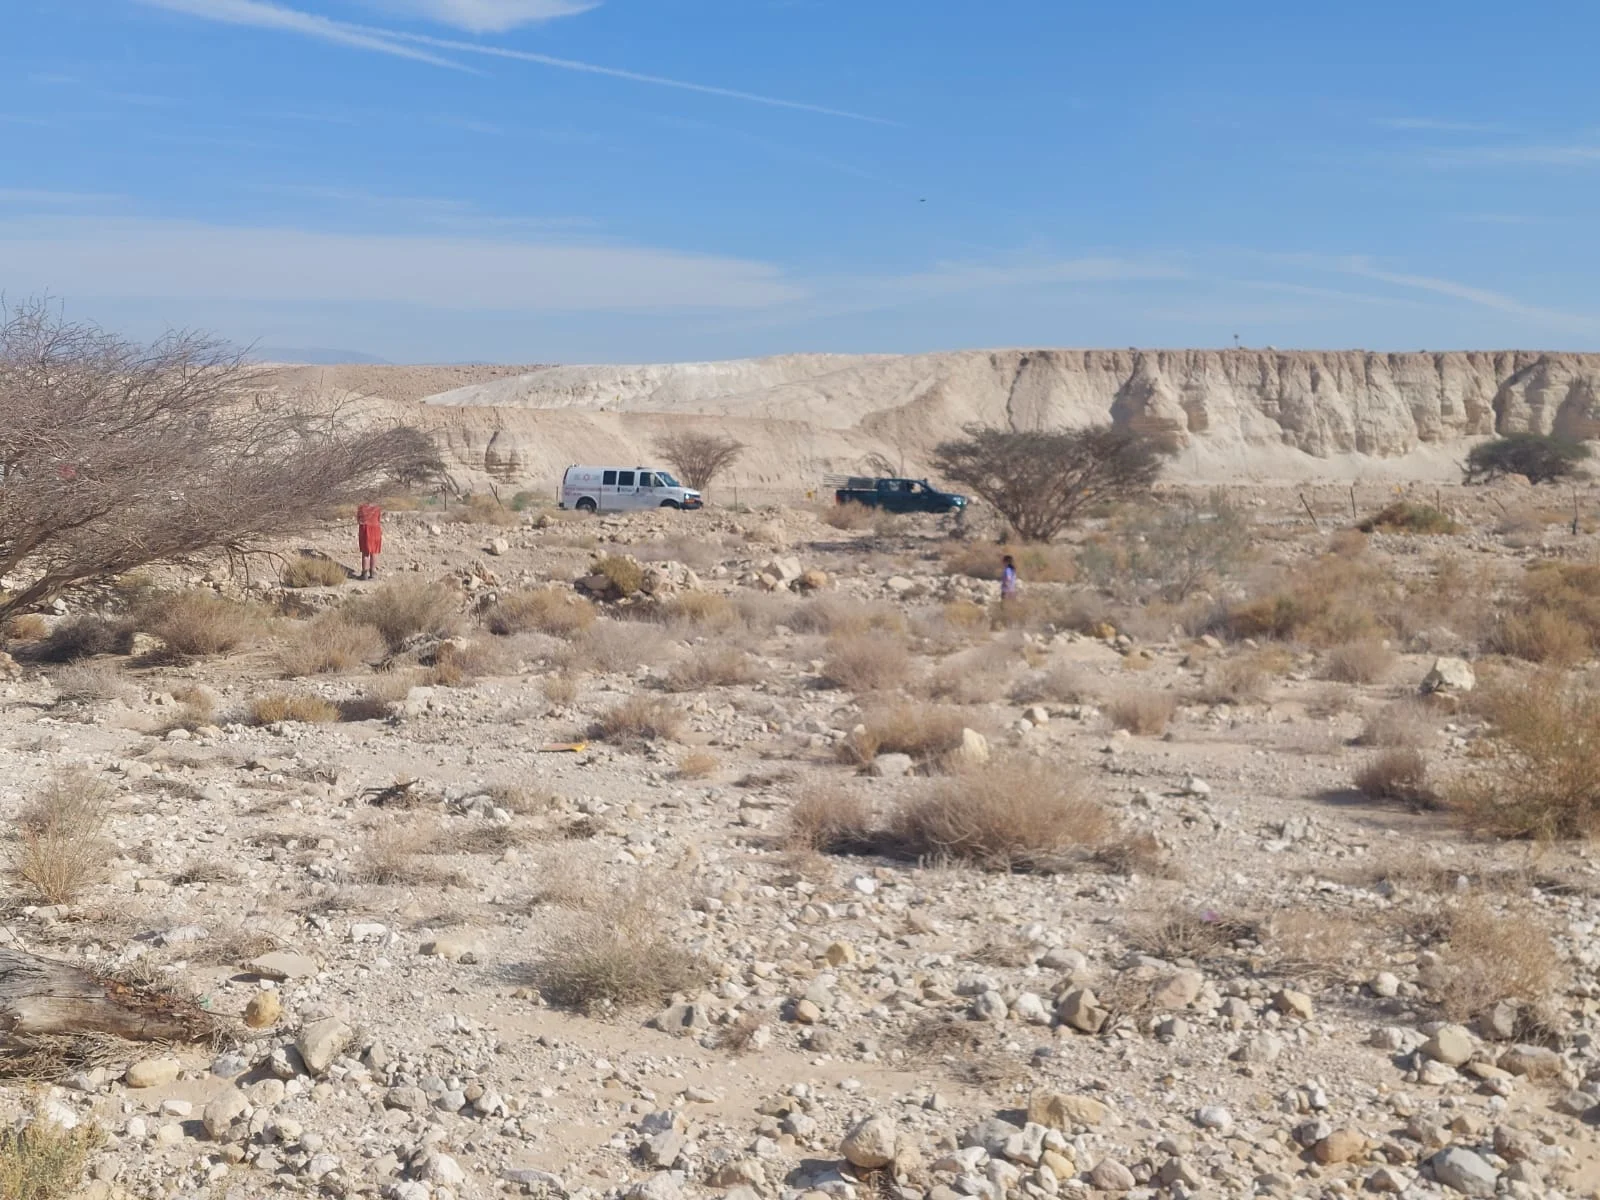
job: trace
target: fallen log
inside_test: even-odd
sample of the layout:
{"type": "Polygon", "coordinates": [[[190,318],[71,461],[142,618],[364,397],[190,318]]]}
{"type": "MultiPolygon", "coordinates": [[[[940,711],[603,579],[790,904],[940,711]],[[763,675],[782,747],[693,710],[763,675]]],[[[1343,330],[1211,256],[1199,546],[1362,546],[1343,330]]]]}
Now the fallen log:
{"type": "Polygon", "coordinates": [[[206,1038],[214,1031],[215,1023],[196,1003],[157,989],[140,987],[96,974],[64,962],[37,957],[12,948],[0,947],[0,1038],[23,1038],[42,1036],[109,1035],[133,1041],[194,1041],[206,1038]]]}

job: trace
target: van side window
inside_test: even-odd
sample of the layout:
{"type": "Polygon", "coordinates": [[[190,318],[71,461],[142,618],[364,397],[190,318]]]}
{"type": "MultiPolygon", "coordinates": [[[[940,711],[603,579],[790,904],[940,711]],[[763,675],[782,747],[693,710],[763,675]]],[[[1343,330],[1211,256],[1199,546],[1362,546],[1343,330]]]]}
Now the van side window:
{"type": "Polygon", "coordinates": [[[655,476],[648,472],[642,472],[639,477],[639,486],[643,488],[653,488],[657,486],[655,476]]]}
{"type": "Polygon", "coordinates": [[[624,487],[630,487],[635,486],[635,471],[622,471],[617,473],[617,486],[624,487]]]}
{"type": "Polygon", "coordinates": [[[603,486],[615,486],[617,482],[617,472],[614,470],[607,470],[603,472],[602,483],[603,486]]]}

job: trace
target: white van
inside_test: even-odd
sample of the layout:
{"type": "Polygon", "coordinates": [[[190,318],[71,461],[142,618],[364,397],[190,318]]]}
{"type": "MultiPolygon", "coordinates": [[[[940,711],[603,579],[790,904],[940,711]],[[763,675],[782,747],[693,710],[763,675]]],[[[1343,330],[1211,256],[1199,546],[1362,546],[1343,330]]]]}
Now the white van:
{"type": "Polygon", "coordinates": [[[660,468],[639,467],[631,468],[573,465],[564,472],[558,505],[562,508],[588,512],[637,510],[658,508],[700,509],[703,502],[700,492],[683,486],[668,472],[660,468]]]}

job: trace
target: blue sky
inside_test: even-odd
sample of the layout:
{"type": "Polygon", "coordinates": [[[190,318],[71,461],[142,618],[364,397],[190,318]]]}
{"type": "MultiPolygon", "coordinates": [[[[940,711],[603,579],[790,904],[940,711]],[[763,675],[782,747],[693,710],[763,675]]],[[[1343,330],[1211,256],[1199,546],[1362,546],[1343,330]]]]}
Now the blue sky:
{"type": "Polygon", "coordinates": [[[1600,125],[1590,54],[1600,27],[1594,5],[1453,3],[1079,3],[1072,0],[174,0],[6,0],[0,48],[0,287],[10,298],[49,292],[73,314],[146,337],[177,324],[264,346],[345,348],[397,361],[658,361],[805,351],[912,351],[985,346],[1227,346],[1422,348],[1600,348],[1600,244],[1594,237],[1600,125]]]}

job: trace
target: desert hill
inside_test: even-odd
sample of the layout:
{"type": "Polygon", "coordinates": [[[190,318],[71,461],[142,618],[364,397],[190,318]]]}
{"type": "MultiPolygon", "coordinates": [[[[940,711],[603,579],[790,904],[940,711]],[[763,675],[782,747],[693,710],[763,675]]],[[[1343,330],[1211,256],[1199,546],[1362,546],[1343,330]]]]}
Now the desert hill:
{"type": "Polygon", "coordinates": [[[874,454],[920,474],[934,445],[970,422],[1032,428],[1105,422],[1177,431],[1187,446],[1172,473],[1189,479],[1434,478],[1450,475],[1472,438],[1521,430],[1589,436],[1600,418],[1600,355],[1514,351],[1383,354],[1354,351],[1060,350],[1011,349],[910,355],[792,355],[723,362],[628,366],[448,367],[345,366],[284,368],[287,382],[373,397],[436,430],[462,477],[536,489],[553,488],[563,466],[579,460],[644,461],[661,433],[686,426],[723,430],[749,445],[731,481],[754,492],[793,493],[814,486],[823,474],[858,469],[874,454]]]}

